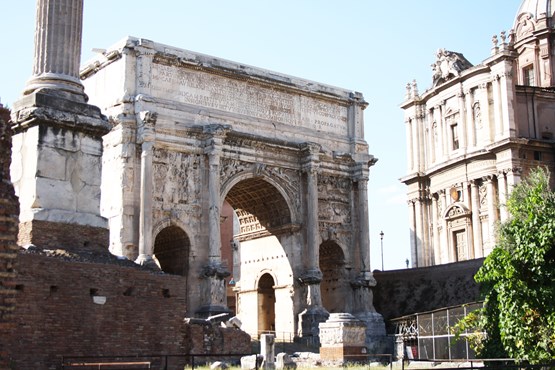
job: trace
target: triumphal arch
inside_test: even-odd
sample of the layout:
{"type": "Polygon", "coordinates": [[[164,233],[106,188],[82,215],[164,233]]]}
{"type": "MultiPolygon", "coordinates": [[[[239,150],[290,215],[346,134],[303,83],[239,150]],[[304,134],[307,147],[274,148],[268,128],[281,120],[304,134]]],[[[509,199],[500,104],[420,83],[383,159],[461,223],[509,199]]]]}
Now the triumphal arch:
{"type": "Polygon", "coordinates": [[[158,265],[164,272],[183,275],[188,281],[187,315],[204,317],[230,311],[238,316],[247,332],[275,331],[279,335],[318,337],[318,325],[332,312],[348,312],[367,322],[370,335],[382,335],[383,320],[373,309],[371,288],[375,282],[370,271],[367,193],[369,167],[375,163],[363,136],[363,111],[367,105],[362,94],[156,43],[149,40],[129,37],[103,52],[80,71],[90,103],[100,107],[111,123],[112,129],[103,139],[101,214],[109,220],[111,251],[142,264],[158,265]]]}

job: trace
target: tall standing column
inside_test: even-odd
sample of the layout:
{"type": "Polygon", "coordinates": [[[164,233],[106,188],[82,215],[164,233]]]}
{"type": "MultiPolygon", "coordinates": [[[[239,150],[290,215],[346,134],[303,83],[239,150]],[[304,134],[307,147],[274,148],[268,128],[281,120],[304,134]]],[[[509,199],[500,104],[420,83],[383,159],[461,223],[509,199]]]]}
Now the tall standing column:
{"type": "Polygon", "coordinates": [[[20,207],[18,245],[33,244],[40,248],[58,248],[72,250],[98,248],[108,248],[109,236],[106,219],[100,216],[100,194],[102,158],[102,136],[110,131],[110,125],[98,107],[86,104],[87,99],[79,77],[83,6],[83,0],[37,0],[36,9],[35,49],[33,74],[23,92],[23,96],[14,104],[12,112],[13,132],[13,158],[10,170],[13,184],[20,201],[20,207]]]}
{"type": "Polygon", "coordinates": [[[51,89],[59,92],[70,93],[72,98],[83,102],[86,100],[83,87],[79,78],[79,67],[81,50],[83,8],[83,0],[37,0],[36,13],[35,47],[34,54],[33,74],[24,91],[25,96],[38,89],[51,89]]]}
{"type": "Polygon", "coordinates": [[[217,314],[230,312],[227,306],[226,287],[225,280],[230,274],[228,267],[222,263],[221,254],[220,213],[220,208],[222,203],[220,195],[220,161],[224,140],[227,134],[232,128],[228,125],[224,125],[214,124],[205,126],[203,129],[206,136],[204,152],[208,160],[208,171],[207,175],[208,189],[207,219],[208,229],[207,241],[208,243],[208,252],[206,264],[204,266],[201,274],[203,286],[202,293],[202,305],[196,313],[201,317],[206,317],[217,314]]]}
{"type": "Polygon", "coordinates": [[[139,114],[140,121],[139,130],[139,142],[142,141],[141,147],[140,198],[139,231],[139,255],[135,262],[142,265],[156,266],[152,258],[153,252],[153,217],[152,213],[153,201],[153,172],[152,168],[153,154],[153,149],[155,138],[155,132],[154,127],[157,117],[156,113],[145,111],[139,114]]]}

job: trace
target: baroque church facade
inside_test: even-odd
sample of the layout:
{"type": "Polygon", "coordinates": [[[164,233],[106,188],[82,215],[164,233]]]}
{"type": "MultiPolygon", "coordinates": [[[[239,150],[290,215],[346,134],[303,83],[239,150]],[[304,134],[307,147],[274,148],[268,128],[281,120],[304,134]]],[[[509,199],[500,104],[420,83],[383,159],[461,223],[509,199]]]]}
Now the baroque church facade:
{"type": "Polygon", "coordinates": [[[479,64],[473,65],[460,53],[439,49],[436,61],[432,64],[433,86],[420,94],[415,80],[407,85],[406,99],[401,106],[404,111],[407,144],[408,172],[401,180],[407,187],[408,205],[410,224],[410,242],[413,267],[423,267],[485,257],[495,247],[495,226],[509,217],[504,206],[511,189],[531,168],[542,165],[554,172],[555,98],[555,43],[554,22],[555,0],[524,0],[517,12],[512,30],[493,36],[491,55],[479,64]]]}

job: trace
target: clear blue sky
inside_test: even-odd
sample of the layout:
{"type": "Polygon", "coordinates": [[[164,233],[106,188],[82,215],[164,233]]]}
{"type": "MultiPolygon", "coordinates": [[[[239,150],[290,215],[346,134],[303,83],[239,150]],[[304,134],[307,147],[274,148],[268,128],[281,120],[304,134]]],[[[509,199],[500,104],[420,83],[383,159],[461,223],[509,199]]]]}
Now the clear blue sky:
{"type": "MultiPolygon", "coordinates": [[[[521,0],[406,0],[390,1],[368,0],[226,0],[199,1],[185,0],[85,0],[82,59],[87,61],[92,55],[91,48],[106,48],[128,35],[150,39],[154,41],[344,88],[362,92],[369,104],[365,112],[365,136],[370,146],[370,153],[380,160],[371,170],[369,189],[370,233],[372,269],[381,269],[380,230],[384,231],[383,256],[385,269],[404,268],[406,259],[410,257],[408,218],[405,186],[397,180],[406,174],[405,130],[402,110],[398,107],[404,98],[406,83],[416,78],[421,93],[431,85],[431,65],[435,60],[435,51],[440,48],[463,53],[471,63],[478,64],[490,55],[492,35],[511,29],[521,0]]],[[[3,104],[11,107],[20,94],[32,71],[35,0],[0,0],[3,15],[0,29],[3,45],[0,66],[0,97],[3,104]]]]}

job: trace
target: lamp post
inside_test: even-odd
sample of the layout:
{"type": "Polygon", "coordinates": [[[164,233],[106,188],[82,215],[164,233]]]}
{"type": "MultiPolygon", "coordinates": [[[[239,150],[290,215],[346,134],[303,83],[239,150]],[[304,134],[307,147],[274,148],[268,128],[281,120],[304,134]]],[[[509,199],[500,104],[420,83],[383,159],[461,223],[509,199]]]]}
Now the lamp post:
{"type": "Polygon", "coordinates": [[[381,243],[381,257],[382,271],[384,271],[383,253],[383,241],[384,233],[382,230],[379,235],[380,235],[381,243]]]}

